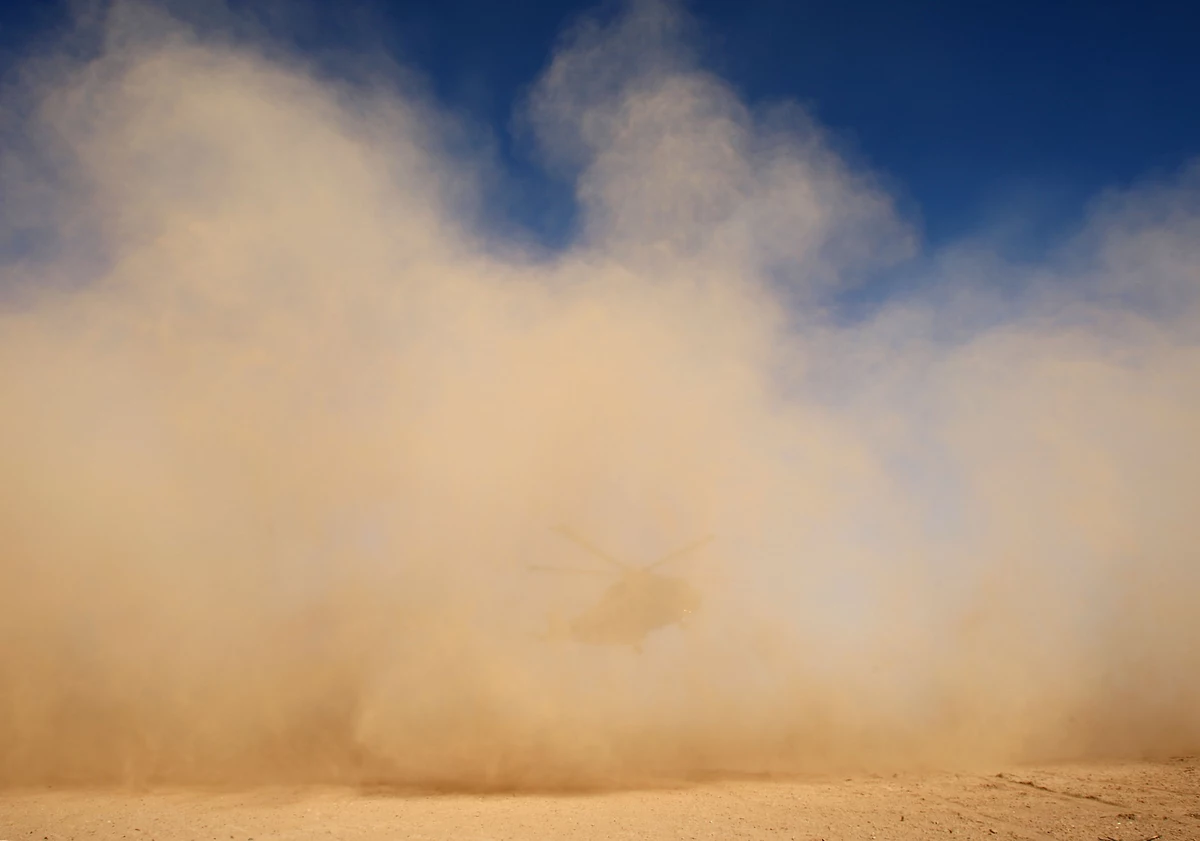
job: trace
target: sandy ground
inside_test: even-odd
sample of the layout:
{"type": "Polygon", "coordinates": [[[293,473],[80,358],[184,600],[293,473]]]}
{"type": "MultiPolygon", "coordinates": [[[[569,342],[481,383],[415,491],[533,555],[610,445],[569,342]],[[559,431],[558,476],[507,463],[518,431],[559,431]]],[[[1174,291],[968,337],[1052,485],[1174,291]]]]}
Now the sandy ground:
{"type": "Polygon", "coordinates": [[[1200,839],[1200,758],[1190,757],[1155,763],[1056,766],[974,774],[921,774],[773,781],[730,781],[663,790],[580,795],[406,795],[393,792],[325,789],[276,789],[239,792],[158,791],[146,793],[43,789],[0,792],[0,840],[112,838],[139,839],[303,839],[781,839],[880,839],[954,838],[977,839],[1075,839],[1129,841],[1152,839],[1200,839]]]}

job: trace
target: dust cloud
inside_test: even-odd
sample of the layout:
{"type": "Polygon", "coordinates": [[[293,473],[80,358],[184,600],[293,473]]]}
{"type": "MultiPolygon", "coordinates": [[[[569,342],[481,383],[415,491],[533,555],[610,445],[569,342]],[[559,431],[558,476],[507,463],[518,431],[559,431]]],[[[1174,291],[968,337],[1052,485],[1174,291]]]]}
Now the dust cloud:
{"type": "Polygon", "coordinates": [[[485,199],[497,166],[467,123],[437,106],[403,70],[336,76],[237,26],[177,17],[158,6],[119,2],[29,58],[3,91],[0,242],[0,780],[6,784],[347,782],[482,789],[629,786],[712,773],[829,771],[1166,753],[1200,747],[1200,168],[1101,196],[1076,234],[1038,264],[1013,264],[981,238],[930,254],[881,181],[848,160],[801,108],[750,106],[699,62],[685,12],[650,1],[570,27],[519,111],[523,135],[548,168],[574,183],[582,220],[571,245],[553,252],[494,232],[485,199]],[[565,523],[625,560],[645,562],[708,532],[717,540],[675,568],[705,593],[695,626],[654,635],[641,652],[538,640],[550,616],[569,616],[599,599],[605,580],[535,575],[526,565],[589,563],[548,528],[565,523]],[[916,264],[926,283],[849,318],[836,303],[875,272],[916,264]]]}

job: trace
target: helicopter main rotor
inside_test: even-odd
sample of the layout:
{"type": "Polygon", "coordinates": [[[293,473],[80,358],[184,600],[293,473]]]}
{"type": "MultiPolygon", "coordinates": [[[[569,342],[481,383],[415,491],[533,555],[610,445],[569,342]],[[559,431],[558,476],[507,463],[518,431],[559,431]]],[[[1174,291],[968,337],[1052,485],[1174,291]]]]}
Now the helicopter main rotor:
{"type": "MultiPolygon", "coordinates": [[[[693,587],[681,578],[660,574],[655,569],[694,551],[711,541],[711,535],[667,553],[650,564],[637,566],[621,562],[564,528],[559,527],[552,530],[617,570],[618,580],[610,585],[597,604],[566,624],[566,637],[585,643],[632,645],[637,651],[648,633],[678,623],[682,628],[699,605],[700,597],[693,587]]],[[[586,575],[613,575],[614,570],[546,565],[529,565],[530,569],[586,575]]]]}
{"type": "Polygon", "coordinates": [[[708,536],[675,550],[655,561],[642,569],[649,571],[687,554],[689,554],[712,541],[714,538],[713,534],[708,536]]]}
{"type": "MultiPolygon", "coordinates": [[[[695,551],[713,540],[713,536],[709,535],[672,551],[645,566],[636,566],[621,562],[564,527],[555,527],[553,530],[585,551],[627,574],[648,573],[674,560],[695,551]]],[[[602,570],[544,565],[528,565],[530,570],[566,572],[595,575],[607,574],[602,570]]]]}
{"type": "Polygon", "coordinates": [[[624,571],[630,571],[631,567],[599,549],[573,532],[560,526],[553,529],[556,533],[574,543],[585,551],[613,566],[624,571]]]}
{"type": "Polygon", "coordinates": [[[565,567],[546,565],[532,564],[527,566],[528,570],[538,571],[561,572],[589,575],[607,576],[611,573],[605,570],[565,567]]]}

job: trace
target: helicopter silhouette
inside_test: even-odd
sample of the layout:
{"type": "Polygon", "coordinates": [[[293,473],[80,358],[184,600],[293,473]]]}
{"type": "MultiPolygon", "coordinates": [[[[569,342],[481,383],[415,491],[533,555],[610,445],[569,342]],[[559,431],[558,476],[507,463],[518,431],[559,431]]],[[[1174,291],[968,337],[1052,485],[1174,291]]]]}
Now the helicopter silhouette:
{"type": "MultiPolygon", "coordinates": [[[[558,527],[555,531],[592,555],[604,561],[619,573],[619,580],[609,586],[597,604],[577,617],[565,622],[550,622],[550,630],[541,639],[568,639],[591,645],[627,645],[639,652],[647,636],[653,632],[674,625],[685,627],[702,602],[699,592],[683,579],[654,572],[660,567],[698,549],[713,539],[709,536],[672,551],[650,564],[638,567],[617,560],[565,529],[558,527]]],[[[583,568],[530,565],[531,570],[608,576],[609,571],[583,568]]]]}

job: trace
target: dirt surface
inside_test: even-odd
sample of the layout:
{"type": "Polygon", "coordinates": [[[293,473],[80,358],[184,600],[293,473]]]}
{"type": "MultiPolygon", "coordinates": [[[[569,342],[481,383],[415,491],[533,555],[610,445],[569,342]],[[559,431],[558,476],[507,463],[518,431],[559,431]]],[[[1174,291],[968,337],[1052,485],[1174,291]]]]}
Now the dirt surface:
{"type": "Polygon", "coordinates": [[[0,839],[202,839],[332,838],[343,839],[725,839],[879,839],[955,838],[978,839],[1073,839],[1135,841],[1200,838],[1200,758],[1179,758],[1167,762],[1060,766],[971,774],[922,774],[760,781],[731,781],[660,790],[580,795],[421,795],[345,789],[266,789],[247,792],[158,791],[141,793],[50,789],[11,791],[0,794],[0,839]]]}

